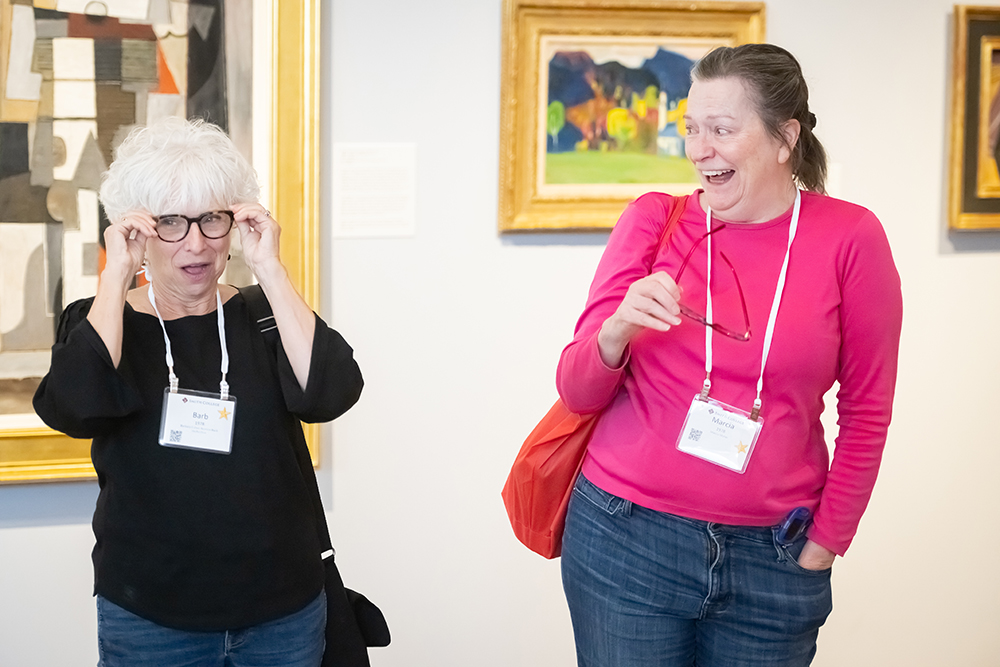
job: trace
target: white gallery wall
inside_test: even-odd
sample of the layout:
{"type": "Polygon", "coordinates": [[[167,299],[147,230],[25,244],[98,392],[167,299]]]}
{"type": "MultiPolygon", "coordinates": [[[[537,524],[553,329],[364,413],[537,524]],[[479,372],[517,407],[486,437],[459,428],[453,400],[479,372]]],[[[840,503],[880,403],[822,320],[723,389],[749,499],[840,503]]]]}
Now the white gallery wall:
{"type": "MultiPolygon", "coordinates": [[[[570,234],[500,237],[496,230],[501,22],[501,0],[335,0],[324,4],[323,111],[324,211],[331,211],[329,188],[333,142],[416,143],[418,169],[416,234],[394,239],[324,239],[324,313],[354,346],[368,384],[360,403],[325,433],[321,481],[344,579],[383,607],[393,631],[393,646],[372,652],[375,667],[573,666],[572,633],[555,562],[545,562],[519,545],[510,532],[498,493],[522,439],[555,398],[554,373],[559,352],[570,336],[606,236],[570,234]]],[[[834,613],[821,633],[816,666],[995,667],[1000,653],[1000,573],[989,558],[1000,549],[1000,438],[993,417],[1000,400],[1000,234],[950,235],[945,231],[947,135],[953,6],[943,0],[769,0],[766,37],[798,55],[811,87],[818,132],[838,170],[838,194],[875,210],[885,225],[903,281],[905,315],[895,416],[879,482],[853,547],[834,567],[834,613]]],[[[97,663],[89,554],[93,540],[89,526],[96,483],[0,487],[0,667],[85,666],[97,663]]]]}

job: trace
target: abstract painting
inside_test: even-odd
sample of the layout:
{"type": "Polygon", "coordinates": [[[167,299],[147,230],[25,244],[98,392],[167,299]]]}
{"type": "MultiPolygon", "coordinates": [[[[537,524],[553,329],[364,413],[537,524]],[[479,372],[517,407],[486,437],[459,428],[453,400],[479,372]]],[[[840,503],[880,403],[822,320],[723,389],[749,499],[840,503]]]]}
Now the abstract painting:
{"type": "MultiPolygon", "coordinates": [[[[186,106],[182,115],[205,115],[206,99],[191,101],[192,93],[206,88],[191,81],[209,81],[225,92],[226,104],[209,113],[210,120],[225,125],[239,148],[248,151],[253,141],[254,159],[269,208],[281,225],[281,258],[293,283],[313,309],[319,309],[319,182],[320,0],[224,0],[216,3],[155,0],[106,2],[0,0],[0,123],[10,123],[12,150],[0,160],[5,174],[31,180],[32,159],[46,160],[46,153],[36,157],[35,141],[45,141],[45,119],[91,121],[99,148],[109,135],[113,150],[120,132],[105,133],[101,88],[94,91],[94,118],[75,110],[57,119],[53,111],[45,114],[43,90],[54,87],[43,78],[35,101],[31,73],[37,58],[46,61],[46,38],[41,38],[39,53],[10,43],[22,44],[36,9],[65,14],[81,14],[96,23],[103,15],[124,24],[152,25],[160,47],[167,33],[187,37],[187,67],[169,71],[186,106]],[[204,43],[220,36],[222,43],[213,59],[196,48],[192,28],[204,43]],[[18,9],[18,27],[12,31],[14,6],[31,7],[30,14],[18,9]],[[28,141],[29,169],[25,172],[23,144],[28,141]],[[7,87],[7,76],[13,70],[14,90],[7,87]],[[27,138],[17,126],[27,124],[27,138]],[[176,26],[177,30],[160,30],[163,25],[176,26]]],[[[37,302],[39,292],[67,300],[69,276],[83,276],[83,265],[96,251],[100,270],[100,233],[60,228],[75,210],[79,226],[107,224],[94,209],[94,184],[79,166],[94,159],[94,150],[69,144],[65,131],[51,147],[53,169],[73,163],[64,152],[79,156],[72,176],[52,176],[54,193],[14,206],[7,191],[0,209],[30,211],[29,223],[4,222],[0,247],[15,243],[21,251],[0,256],[0,311],[4,311],[3,332],[12,334],[11,345],[22,346],[36,319],[24,315],[25,305],[37,302]],[[65,181],[90,184],[79,189],[76,200],[58,194],[65,181]],[[79,260],[66,256],[65,248],[75,243],[80,246],[79,260]],[[58,241],[64,245],[60,253],[51,246],[58,241]],[[34,267],[42,263],[42,279],[34,267]],[[66,234],[79,231],[76,240],[66,234]]],[[[39,424],[32,414],[20,412],[38,380],[37,373],[47,365],[31,354],[44,346],[37,342],[38,349],[11,350],[4,360],[8,381],[0,397],[0,484],[93,479],[89,440],[74,440],[39,424]]],[[[135,97],[136,124],[171,103],[161,98],[150,80],[135,97]]],[[[319,427],[315,424],[303,425],[314,465],[319,465],[319,427]]],[[[148,57],[145,65],[136,60],[122,61],[123,78],[135,78],[135,69],[149,70],[148,57]]],[[[226,281],[242,285],[249,275],[234,276],[227,270],[226,281]]],[[[44,310],[50,324],[56,316],[58,304],[44,310]]],[[[169,67],[174,57],[163,45],[164,60],[169,67]]],[[[83,109],[90,96],[86,91],[83,103],[72,103],[72,109],[83,109]]],[[[34,190],[16,192],[30,198],[34,190]]],[[[62,81],[90,80],[70,78],[69,71],[62,81]]],[[[51,337],[47,323],[41,332],[51,337]]],[[[94,82],[97,88],[97,57],[94,82]]],[[[37,31],[29,42],[38,41],[37,31]]]]}
{"type": "Polygon", "coordinates": [[[667,44],[643,39],[575,40],[542,38],[543,82],[539,89],[546,92],[546,137],[543,185],[649,183],[693,184],[697,182],[696,173],[684,153],[684,115],[691,82],[690,71],[696,61],[715,45],[711,41],[697,40],[688,44],[667,44]]]}
{"type": "Polygon", "coordinates": [[[609,230],[628,201],[650,190],[681,194],[692,192],[698,180],[685,156],[683,119],[693,63],[713,48],[763,40],[764,32],[764,4],[751,2],[677,2],[654,0],[505,0],[501,104],[500,231],[609,230]]]}
{"type": "MultiPolygon", "coordinates": [[[[227,33],[251,30],[250,0],[39,0],[32,3],[0,0],[0,201],[0,427],[34,424],[30,399],[47,367],[57,318],[65,305],[95,293],[104,258],[102,231],[108,223],[97,200],[101,174],[111,162],[114,149],[131,129],[165,116],[202,117],[226,129],[250,158],[250,68],[240,40],[227,40],[227,33]]],[[[237,274],[230,282],[244,283],[237,274]]]]}

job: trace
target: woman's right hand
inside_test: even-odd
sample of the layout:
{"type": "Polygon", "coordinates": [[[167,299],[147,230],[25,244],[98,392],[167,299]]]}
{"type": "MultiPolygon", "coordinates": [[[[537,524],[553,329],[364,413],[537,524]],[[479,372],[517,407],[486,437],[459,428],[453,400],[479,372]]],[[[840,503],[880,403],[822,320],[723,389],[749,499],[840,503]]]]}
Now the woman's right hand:
{"type": "Polygon", "coordinates": [[[602,359],[606,365],[613,368],[618,367],[628,343],[641,331],[646,328],[664,332],[681,323],[679,301],[681,296],[679,287],[669,275],[662,271],[647,276],[633,283],[615,313],[605,321],[598,335],[598,343],[602,359]]]}
{"type": "Polygon", "coordinates": [[[96,294],[87,318],[106,346],[114,366],[117,368],[121,358],[123,331],[123,309],[127,294],[135,275],[142,264],[147,240],[156,235],[155,224],[150,214],[142,211],[129,211],[121,221],[112,223],[105,231],[106,263],[99,282],[96,294]]]}
{"type": "Polygon", "coordinates": [[[105,273],[109,271],[123,283],[129,285],[141,266],[145,252],[145,246],[148,239],[156,236],[155,222],[149,213],[142,211],[129,211],[121,221],[111,224],[104,232],[106,255],[105,273]]]}

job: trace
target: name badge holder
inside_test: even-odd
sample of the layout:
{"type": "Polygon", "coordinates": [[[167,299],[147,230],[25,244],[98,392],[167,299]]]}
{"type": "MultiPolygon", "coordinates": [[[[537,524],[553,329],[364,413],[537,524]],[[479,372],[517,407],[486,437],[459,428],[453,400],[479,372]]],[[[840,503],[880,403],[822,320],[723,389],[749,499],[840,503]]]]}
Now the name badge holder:
{"type": "MultiPolygon", "coordinates": [[[[758,379],[754,404],[750,412],[726,404],[709,397],[711,386],[713,328],[706,325],[706,376],[702,390],[693,399],[676,444],[678,450],[742,474],[746,470],[763,426],[763,420],[760,415],[763,378],[779,306],[785,285],[791,246],[797,230],[801,203],[801,193],[797,192],[790,226],[787,246],[770,311],[764,339],[760,374],[758,379]]],[[[713,317],[711,283],[711,233],[707,237],[707,272],[708,276],[706,318],[710,323],[713,317]]],[[[706,212],[706,226],[711,232],[711,208],[706,212]]]]}
{"type": "Polygon", "coordinates": [[[151,282],[148,293],[148,297],[162,329],[166,348],[166,362],[169,372],[169,386],[164,389],[164,395],[159,436],[159,445],[225,454],[231,453],[236,404],[236,398],[229,395],[229,386],[226,380],[229,362],[225,333],[225,325],[221,294],[217,291],[217,318],[222,356],[220,390],[218,394],[207,392],[179,389],[179,378],[175,375],[171,344],[163,319],[157,307],[151,282]]]}

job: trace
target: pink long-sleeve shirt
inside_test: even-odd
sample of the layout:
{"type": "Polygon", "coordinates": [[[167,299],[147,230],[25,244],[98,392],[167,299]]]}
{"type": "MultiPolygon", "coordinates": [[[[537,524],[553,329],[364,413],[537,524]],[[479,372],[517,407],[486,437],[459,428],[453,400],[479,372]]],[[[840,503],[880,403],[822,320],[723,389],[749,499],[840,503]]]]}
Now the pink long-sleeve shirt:
{"type": "MultiPolygon", "coordinates": [[[[815,516],[808,537],[842,556],[855,534],[875,483],[891,415],[902,314],[900,283],[884,231],[875,215],[860,206],[804,191],[798,230],[791,250],[786,284],[780,304],[762,388],[762,431],[743,475],[677,450],[676,443],[689,408],[705,379],[705,327],[688,318],[665,333],[646,329],[631,340],[622,368],[608,368],[601,360],[596,337],[604,321],[615,312],[630,285],[652,271],[675,276],[684,256],[706,231],[705,214],[696,195],[689,198],[679,222],[663,245],[658,244],[673,198],[657,193],[646,194],[628,206],[610,236],[572,342],[563,351],[557,374],[558,391],[569,410],[582,413],[604,410],[590,442],[582,473],[601,488],[647,508],[701,520],[736,525],[775,525],[794,507],[807,506],[815,516]],[[820,419],[824,395],[838,381],[839,433],[831,462],[820,419]]],[[[732,224],[712,235],[714,320],[736,330],[744,323],[735,281],[720,252],[732,262],[745,296],[752,334],[749,343],[714,334],[711,397],[749,412],[756,396],[765,329],[787,244],[792,210],[773,220],[756,224],[732,224]]],[[[707,248],[703,240],[693,253],[682,278],[682,304],[705,311],[707,248]]]]}

